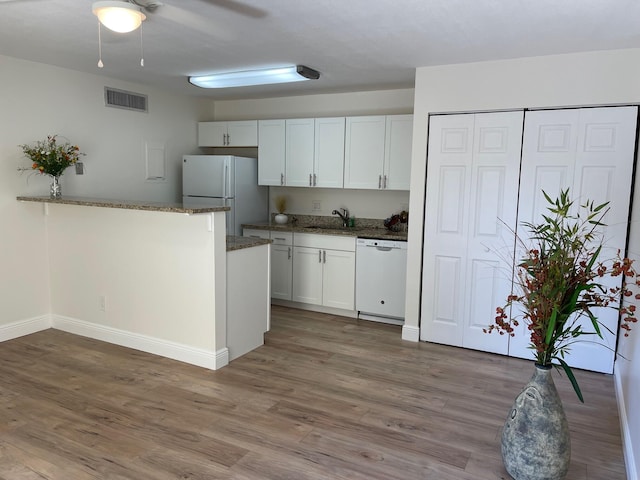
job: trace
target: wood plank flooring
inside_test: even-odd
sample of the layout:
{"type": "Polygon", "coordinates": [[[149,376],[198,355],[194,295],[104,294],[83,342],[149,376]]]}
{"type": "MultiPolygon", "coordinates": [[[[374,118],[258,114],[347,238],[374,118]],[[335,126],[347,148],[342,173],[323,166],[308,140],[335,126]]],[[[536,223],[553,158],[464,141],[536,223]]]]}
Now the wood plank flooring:
{"type": "MultiPolygon", "coordinates": [[[[278,307],[272,309],[272,327],[263,346],[216,372],[51,329],[0,344],[0,478],[7,480],[38,479],[74,480],[79,479],[173,479],[410,480],[414,479],[459,480],[509,479],[500,459],[500,431],[513,400],[532,374],[532,362],[433,344],[402,342],[399,327],[278,307]]],[[[572,462],[568,480],[622,480],[626,479],[612,376],[579,371],[575,373],[585,394],[586,404],[579,404],[567,379],[554,374],[569,419],[572,441],[572,462]]]]}

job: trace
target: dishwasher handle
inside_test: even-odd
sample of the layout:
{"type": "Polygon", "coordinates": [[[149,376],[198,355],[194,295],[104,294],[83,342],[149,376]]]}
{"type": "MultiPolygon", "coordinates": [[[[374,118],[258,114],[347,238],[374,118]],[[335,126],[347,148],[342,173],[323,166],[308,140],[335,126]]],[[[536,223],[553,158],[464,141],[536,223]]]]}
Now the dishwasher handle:
{"type": "Polygon", "coordinates": [[[375,246],[376,250],[385,252],[393,250],[392,249],[392,247],[375,246]]]}

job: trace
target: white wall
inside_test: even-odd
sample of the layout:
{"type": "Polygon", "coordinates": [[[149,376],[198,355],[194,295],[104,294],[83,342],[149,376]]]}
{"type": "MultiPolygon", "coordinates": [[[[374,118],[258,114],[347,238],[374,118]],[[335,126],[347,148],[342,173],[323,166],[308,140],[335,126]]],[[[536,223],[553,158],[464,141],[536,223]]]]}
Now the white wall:
{"type": "MultiPolygon", "coordinates": [[[[430,113],[474,111],[488,111],[504,109],[640,103],[640,48],[614,51],[594,52],[478,63],[419,68],[416,73],[410,209],[408,266],[405,338],[415,338],[419,324],[420,293],[427,143],[427,120],[430,113]]],[[[640,355],[634,354],[628,363],[623,360],[616,361],[616,370],[621,379],[622,401],[631,415],[626,419],[628,428],[627,458],[640,451],[640,416],[633,414],[632,406],[640,405],[640,383],[637,376],[640,369],[640,355]],[[636,372],[634,378],[629,372],[636,372]]],[[[621,340],[622,350],[637,353],[640,343],[640,328],[630,338],[621,340]]],[[[632,220],[636,233],[629,243],[637,249],[640,239],[637,229],[640,222],[640,209],[636,202],[632,220]]],[[[630,479],[638,479],[637,471],[629,471],[630,479]]]]}
{"type": "Polygon", "coordinates": [[[366,91],[362,92],[313,95],[276,98],[243,100],[216,101],[214,109],[215,117],[208,120],[278,119],[289,118],[371,115],[404,114],[413,112],[414,94],[413,88],[396,90],[366,91]]]}
{"type": "Polygon", "coordinates": [[[0,200],[0,306],[0,338],[3,338],[3,326],[46,316],[50,313],[47,255],[43,217],[15,200],[18,195],[48,195],[48,178],[17,171],[18,166],[29,166],[18,145],[45,139],[47,135],[56,134],[67,137],[72,143],[77,143],[86,155],[83,159],[86,169],[86,175],[76,176],[70,168],[61,179],[63,194],[113,198],[175,201],[180,196],[180,155],[196,151],[196,122],[205,115],[205,105],[199,100],[169,95],[142,85],[133,85],[103,77],[0,56],[0,200]],[[143,146],[145,140],[166,142],[168,181],[161,183],[145,182],[143,146]],[[149,114],[104,107],[104,85],[149,95],[149,114]]]}
{"type": "MultiPolygon", "coordinates": [[[[390,90],[301,96],[265,99],[222,101],[215,102],[215,117],[208,120],[272,119],[341,116],[403,114],[413,112],[413,89],[390,90]]],[[[348,208],[355,217],[384,219],[406,208],[409,202],[409,192],[357,190],[293,188],[279,188],[270,188],[270,197],[272,202],[275,195],[284,194],[289,198],[288,213],[308,215],[331,215],[331,211],[339,207],[348,208]],[[314,201],[321,201],[321,211],[313,211],[312,205],[314,201]]],[[[271,212],[275,210],[271,205],[271,212]]]]}
{"type": "Polygon", "coordinates": [[[226,358],[226,256],[224,212],[197,215],[85,206],[30,203],[27,208],[40,211],[46,224],[50,258],[50,270],[53,324],[56,328],[184,361],[213,369],[220,367],[219,358],[226,358]]]}

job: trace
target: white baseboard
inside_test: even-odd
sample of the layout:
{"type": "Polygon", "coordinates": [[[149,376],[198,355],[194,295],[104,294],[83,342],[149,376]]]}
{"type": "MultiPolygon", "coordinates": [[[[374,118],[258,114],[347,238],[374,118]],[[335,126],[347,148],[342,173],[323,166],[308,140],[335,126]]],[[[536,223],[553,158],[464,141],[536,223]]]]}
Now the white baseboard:
{"type": "Polygon", "coordinates": [[[351,318],[357,318],[357,311],[339,309],[332,307],[326,307],[319,305],[309,304],[271,298],[271,305],[278,305],[307,311],[311,311],[333,315],[341,316],[351,318]]]}
{"type": "Polygon", "coordinates": [[[138,334],[59,315],[52,315],[52,326],[57,329],[71,333],[154,354],[202,367],[214,370],[221,368],[229,363],[229,355],[227,347],[217,352],[210,351],[144,335],[138,334]]]}
{"type": "Polygon", "coordinates": [[[420,335],[420,331],[419,327],[414,326],[404,325],[402,329],[402,340],[414,342],[418,342],[420,335]]]}
{"type": "Polygon", "coordinates": [[[5,325],[0,326],[0,342],[6,341],[48,329],[52,327],[52,319],[50,314],[40,316],[15,322],[5,325]]]}
{"type": "Polygon", "coordinates": [[[636,461],[634,452],[639,451],[634,449],[632,444],[631,435],[628,426],[628,417],[623,396],[622,381],[620,377],[619,370],[615,368],[614,375],[614,379],[618,409],[620,419],[622,438],[623,450],[627,474],[627,480],[639,480],[636,461]]]}

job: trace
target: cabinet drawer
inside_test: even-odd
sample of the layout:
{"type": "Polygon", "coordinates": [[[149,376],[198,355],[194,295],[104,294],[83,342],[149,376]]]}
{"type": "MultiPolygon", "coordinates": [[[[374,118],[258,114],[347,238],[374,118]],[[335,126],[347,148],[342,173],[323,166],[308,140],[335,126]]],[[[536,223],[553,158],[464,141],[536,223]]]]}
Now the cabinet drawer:
{"type": "Polygon", "coordinates": [[[269,230],[252,229],[248,228],[244,228],[243,231],[243,236],[246,237],[260,238],[264,239],[268,239],[270,238],[270,234],[269,230]]]}
{"type": "Polygon", "coordinates": [[[277,231],[271,230],[271,239],[274,244],[283,245],[293,245],[293,232],[287,232],[277,231]]]}
{"type": "Polygon", "coordinates": [[[326,249],[349,251],[355,251],[356,237],[344,236],[323,235],[299,233],[294,233],[294,245],[297,246],[326,249]]]}

